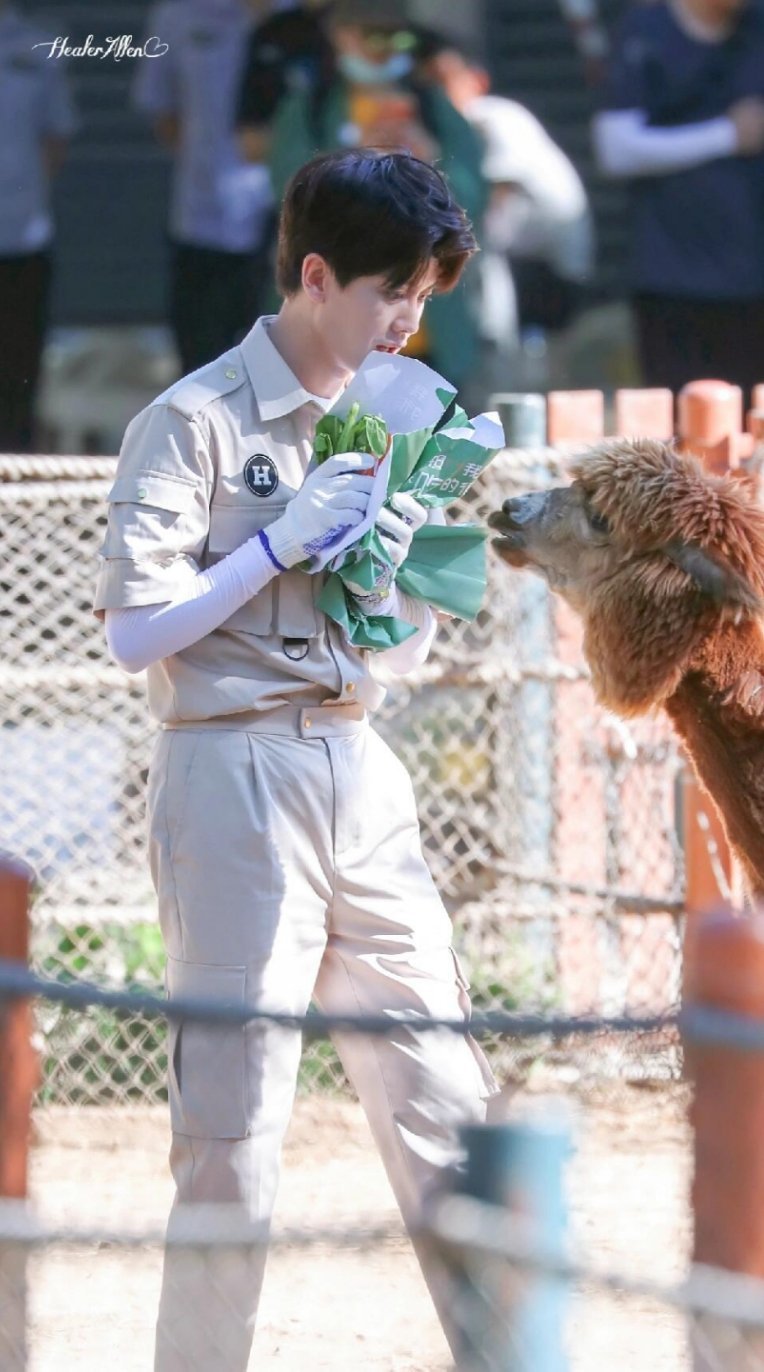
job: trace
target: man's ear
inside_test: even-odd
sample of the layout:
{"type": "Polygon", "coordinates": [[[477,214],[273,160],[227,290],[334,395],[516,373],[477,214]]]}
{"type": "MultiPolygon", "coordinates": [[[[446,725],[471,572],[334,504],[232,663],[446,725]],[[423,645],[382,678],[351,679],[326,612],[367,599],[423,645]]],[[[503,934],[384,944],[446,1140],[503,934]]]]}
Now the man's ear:
{"type": "Polygon", "coordinates": [[[301,281],[303,291],[313,303],[323,303],[326,298],[327,287],[332,274],[331,269],[325,259],[319,253],[310,253],[303,259],[301,281]]]}

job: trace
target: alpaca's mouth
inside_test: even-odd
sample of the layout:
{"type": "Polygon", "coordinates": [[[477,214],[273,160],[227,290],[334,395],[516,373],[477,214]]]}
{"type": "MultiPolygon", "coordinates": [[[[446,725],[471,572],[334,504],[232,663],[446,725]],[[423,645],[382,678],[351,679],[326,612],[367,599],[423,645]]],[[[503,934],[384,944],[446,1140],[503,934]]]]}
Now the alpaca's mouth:
{"type": "Polygon", "coordinates": [[[503,509],[494,512],[490,515],[487,521],[489,528],[496,530],[500,537],[492,539],[492,545],[498,554],[506,561],[515,566],[521,567],[527,564],[526,540],[523,529],[516,524],[511,515],[503,509]]]}

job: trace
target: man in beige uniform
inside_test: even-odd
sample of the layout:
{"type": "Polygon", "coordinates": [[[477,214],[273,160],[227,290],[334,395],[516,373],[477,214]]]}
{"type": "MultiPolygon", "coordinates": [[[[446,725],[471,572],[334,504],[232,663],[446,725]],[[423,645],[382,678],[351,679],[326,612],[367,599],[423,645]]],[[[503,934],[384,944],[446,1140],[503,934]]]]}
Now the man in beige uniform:
{"type": "MultiPolygon", "coordinates": [[[[301,169],[285,196],[278,268],[285,302],[279,317],[259,320],[240,346],[173,387],[133,420],[126,433],[114,487],[97,596],[114,657],[131,671],[148,666],[149,707],[161,726],[149,782],[151,861],[167,955],[167,991],[304,1015],[312,998],[326,1012],[468,1017],[466,985],[451,947],[452,929],[422,856],[412,785],[405,769],[367,722],[385,693],[374,678],[372,655],[356,649],[315,605],[323,576],[296,569],[309,556],[317,568],[339,533],[363,519],[371,487],[364,456],[336,457],[306,476],[316,421],[372,348],[397,349],[416,330],[427,295],[454,283],[475,242],[440,173],[406,155],[363,152],[332,154],[301,169]]],[[[170,1033],[171,1164],[177,1188],[176,1210],[189,1202],[237,1203],[266,1235],[276,1189],[281,1142],[291,1113],[301,1047],[299,1033],[253,1025],[243,1029],[184,1022],[170,1033]]],[[[414,1225],[423,1200],[458,1162],[458,1124],[481,1118],[494,1083],[482,1053],[470,1037],[402,1031],[389,1038],[341,1033],[335,1043],[369,1120],[404,1218],[414,1225]]],[[[158,1330],[157,1369],[243,1369],[247,1366],[264,1260],[260,1250],[234,1269],[221,1267],[196,1275],[168,1252],[158,1330]]],[[[424,659],[435,628],[430,609],[382,587],[376,611],[408,616],[418,633],[388,657],[401,668],[424,659]]],[[[424,512],[410,500],[378,523],[399,563],[424,512]]],[[[441,1315],[447,1304],[433,1264],[421,1255],[441,1315]]]]}

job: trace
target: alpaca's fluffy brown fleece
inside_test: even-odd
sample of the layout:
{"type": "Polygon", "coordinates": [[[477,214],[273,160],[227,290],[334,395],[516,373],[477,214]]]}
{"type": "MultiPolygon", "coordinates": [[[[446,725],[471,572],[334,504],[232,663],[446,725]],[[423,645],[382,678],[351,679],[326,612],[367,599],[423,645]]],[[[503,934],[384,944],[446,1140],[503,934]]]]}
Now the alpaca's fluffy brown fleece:
{"type": "Polygon", "coordinates": [[[737,478],[712,476],[694,459],[679,455],[668,445],[643,441],[631,444],[620,441],[602,447],[578,462],[573,470],[593,507],[609,521],[613,543],[624,548],[623,567],[599,586],[585,610],[585,650],[601,702],[624,715],[637,714],[659,703],[665,707],[685,743],[695,769],[720,810],[731,843],[743,863],[753,891],[764,895],[764,638],[759,620],[748,605],[713,603],[665,554],[666,548],[679,542],[701,548],[756,598],[764,602],[764,512],[754,501],[751,486],[737,478]]]}
{"type": "Polygon", "coordinates": [[[578,460],[571,469],[595,508],[608,519],[615,539],[632,549],[646,551],[664,547],[676,539],[698,546],[728,566],[743,579],[760,598],[764,599],[764,511],[756,504],[752,485],[738,477],[710,475],[696,458],[677,453],[671,445],[649,440],[630,441],[612,440],[578,460]]]}

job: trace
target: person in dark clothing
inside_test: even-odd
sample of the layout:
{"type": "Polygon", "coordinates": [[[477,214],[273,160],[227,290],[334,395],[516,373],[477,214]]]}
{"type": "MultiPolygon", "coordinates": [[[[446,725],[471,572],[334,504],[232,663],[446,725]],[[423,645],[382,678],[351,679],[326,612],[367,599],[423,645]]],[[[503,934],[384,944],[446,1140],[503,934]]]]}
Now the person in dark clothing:
{"type": "Polygon", "coordinates": [[[278,11],[256,27],[250,35],[240,83],[237,118],[240,147],[247,161],[257,164],[267,160],[270,125],[283,98],[295,89],[314,88],[331,80],[334,73],[334,58],[332,45],[325,30],[325,15],[328,5],[314,1],[278,11]]]}
{"type": "Polygon", "coordinates": [[[183,372],[194,371],[242,339],[262,307],[267,273],[266,247],[274,214],[270,179],[266,166],[249,164],[240,154],[235,133],[236,102],[248,35],[254,23],[252,0],[161,0],[150,9],[145,32],[158,35],[166,47],[160,55],[140,60],[132,90],[133,105],[150,118],[156,137],[172,156],[173,170],[169,232],[171,247],[169,315],[183,372]]]}
{"type": "Polygon", "coordinates": [[[18,9],[0,0],[0,121],[3,129],[0,162],[0,357],[0,452],[30,452],[35,446],[34,410],[47,324],[55,236],[51,205],[51,186],[77,124],[67,80],[59,63],[49,61],[50,45],[45,34],[18,9]]]}
{"type": "Polygon", "coordinates": [[[764,379],[764,12],[748,0],[674,0],[631,7],[616,38],[603,111],[595,119],[593,137],[603,171],[630,180],[632,188],[630,277],[644,383],[678,390],[697,377],[712,376],[739,385],[746,391],[764,379]]]}

